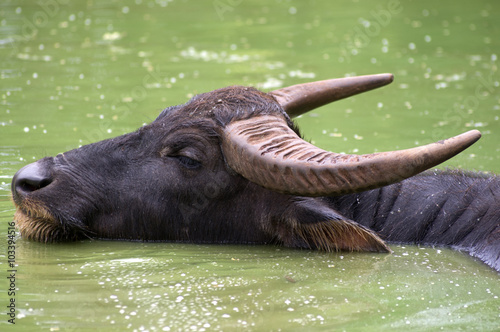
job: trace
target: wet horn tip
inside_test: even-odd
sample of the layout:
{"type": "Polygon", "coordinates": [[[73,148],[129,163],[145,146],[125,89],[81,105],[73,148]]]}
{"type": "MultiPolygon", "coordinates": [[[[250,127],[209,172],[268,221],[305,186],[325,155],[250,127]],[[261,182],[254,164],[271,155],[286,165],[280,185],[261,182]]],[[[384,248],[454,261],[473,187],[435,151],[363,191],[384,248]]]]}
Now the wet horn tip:
{"type": "Polygon", "coordinates": [[[298,84],[269,92],[276,100],[280,105],[291,117],[295,117],[314,109],[332,102],[375,89],[389,84],[394,80],[394,76],[389,73],[380,74],[348,77],[298,84]]]}

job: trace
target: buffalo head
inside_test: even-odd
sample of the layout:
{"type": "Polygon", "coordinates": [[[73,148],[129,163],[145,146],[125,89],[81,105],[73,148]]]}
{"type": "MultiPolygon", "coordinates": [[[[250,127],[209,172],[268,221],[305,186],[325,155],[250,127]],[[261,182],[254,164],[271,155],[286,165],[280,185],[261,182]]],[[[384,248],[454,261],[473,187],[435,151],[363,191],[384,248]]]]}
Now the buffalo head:
{"type": "Polygon", "coordinates": [[[358,192],[388,185],[412,176],[438,164],[460,152],[480,138],[479,131],[471,131],[450,139],[412,149],[364,155],[339,154],[322,150],[303,140],[290,118],[327,103],[388,84],[394,79],[390,73],[309,83],[264,93],[252,88],[233,86],[198,95],[185,104],[166,108],[154,122],[126,135],[95,143],[52,157],[47,157],[24,167],[12,179],[12,196],[17,209],[15,218],[22,237],[43,242],[97,238],[154,241],[173,241],[227,243],[280,243],[287,246],[328,250],[353,250],[390,251],[384,242],[371,230],[345,217],[331,207],[323,196],[335,196],[358,192]]]}

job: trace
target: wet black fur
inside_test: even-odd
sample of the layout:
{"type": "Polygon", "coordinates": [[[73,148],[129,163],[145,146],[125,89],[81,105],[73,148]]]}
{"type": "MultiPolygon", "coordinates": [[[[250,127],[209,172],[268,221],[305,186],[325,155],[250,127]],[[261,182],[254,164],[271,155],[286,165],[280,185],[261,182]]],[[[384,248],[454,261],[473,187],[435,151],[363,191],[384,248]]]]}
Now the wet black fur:
{"type": "Polygon", "coordinates": [[[376,231],[387,241],[453,246],[465,249],[500,272],[500,181],[497,175],[486,176],[456,171],[428,173],[384,188],[339,197],[321,198],[296,197],[272,192],[248,181],[232,170],[225,162],[220,143],[221,132],[225,125],[236,119],[245,119],[261,114],[272,114],[282,117],[298,133],[292,122],[272,97],[255,89],[243,87],[229,87],[194,97],[186,104],[165,109],[155,121],[129,134],[85,146],[54,157],[45,158],[36,162],[50,180],[50,184],[23,197],[14,192],[13,199],[22,210],[23,199],[41,203],[66,231],[64,237],[47,240],[72,240],[76,237],[154,241],[177,241],[203,243],[281,243],[293,247],[312,247],[290,231],[291,223],[313,224],[334,218],[349,218],[376,231]],[[75,229],[74,234],[68,234],[67,229],[75,229]]]}

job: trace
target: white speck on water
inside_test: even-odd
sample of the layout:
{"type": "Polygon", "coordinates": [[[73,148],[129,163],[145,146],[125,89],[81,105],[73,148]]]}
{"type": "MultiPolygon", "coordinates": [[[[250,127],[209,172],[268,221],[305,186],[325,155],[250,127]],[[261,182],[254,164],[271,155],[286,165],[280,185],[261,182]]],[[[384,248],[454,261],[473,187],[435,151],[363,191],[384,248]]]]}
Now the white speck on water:
{"type": "Polygon", "coordinates": [[[435,89],[438,89],[436,90],[448,87],[448,84],[445,82],[439,82],[441,83],[437,83],[435,86],[435,89]]]}
{"type": "Polygon", "coordinates": [[[84,75],[82,72],[79,76],[79,79],[84,79],[84,75]]]}
{"type": "Polygon", "coordinates": [[[377,108],[380,109],[383,107],[383,103],[382,102],[378,102],[377,104],[377,108]]]}
{"type": "Polygon", "coordinates": [[[33,72],[33,77],[34,79],[38,78],[38,74],[35,72],[34,74],[33,72]]]}
{"type": "Polygon", "coordinates": [[[24,133],[25,131],[26,133],[30,131],[29,127],[24,127],[23,131],[24,129],[24,133]]]}
{"type": "Polygon", "coordinates": [[[416,47],[415,43],[412,42],[408,44],[410,45],[408,46],[410,50],[415,50],[416,48],[416,47]]]}
{"type": "Polygon", "coordinates": [[[496,54],[492,54],[491,57],[491,61],[496,61],[497,59],[497,55],[496,54]]]}
{"type": "Polygon", "coordinates": [[[228,314],[224,314],[223,313],[222,318],[229,318],[232,317],[228,314]]]}
{"type": "Polygon", "coordinates": [[[75,14],[71,14],[68,19],[70,20],[68,21],[75,21],[76,17],[76,15],[75,14]]]}
{"type": "Polygon", "coordinates": [[[126,14],[129,13],[129,7],[126,6],[122,8],[122,13],[126,14]]]}
{"type": "Polygon", "coordinates": [[[424,38],[425,42],[429,42],[428,43],[432,40],[431,37],[432,36],[426,35],[424,38]]]}
{"type": "Polygon", "coordinates": [[[296,7],[290,7],[289,9],[289,13],[293,15],[297,13],[297,11],[296,7]]]}
{"type": "Polygon", "coordinates": [[[383,46],[381,50],[382,50],[383,53],[387,53],[388,51],[388,47],[387,46],[383,46]]]}

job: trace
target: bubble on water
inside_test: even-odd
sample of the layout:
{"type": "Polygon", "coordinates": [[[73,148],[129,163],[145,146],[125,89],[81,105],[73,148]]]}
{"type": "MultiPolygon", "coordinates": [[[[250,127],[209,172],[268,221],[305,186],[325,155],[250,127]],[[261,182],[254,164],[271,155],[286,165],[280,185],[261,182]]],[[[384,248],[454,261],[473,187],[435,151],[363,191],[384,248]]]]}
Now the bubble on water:
{"type": "Polygon", "coordinates": [[[123,34],[119,32],[115,31],[113,32],[106,32],[102,37],[103,40],[108,41],[113,41],[121,39],[123,36],[123,34]]]}
{"type": "Polygon", "coordinates": [[[129,7],[126,6],[122,8],[122,13],[126,14],[129,13],[129,7]]]}
{"type": "Polygon", "coordinates": [[[416,48],[416,47],[415,43],[411,42],[408,46],[410,50],[415,50],[416,48]]]}
{"type": "Polygon", "coordinates": [[[430,42],[432,40],[431,36],[427,35],[424,37],[425,42],[430,42]]]}
{"type": "Polygon", "coordinates": [[[290,7],[289,9],[289,13],[293,15],[297,13],[297,11],[296,7],[290,7]]]}
{"type": "Polygon", "coordinates": [[[26,133],[30,131],[29,127],[24,127],[23,131],[24,129],[24,133],[25,131],[26,133]]]}

